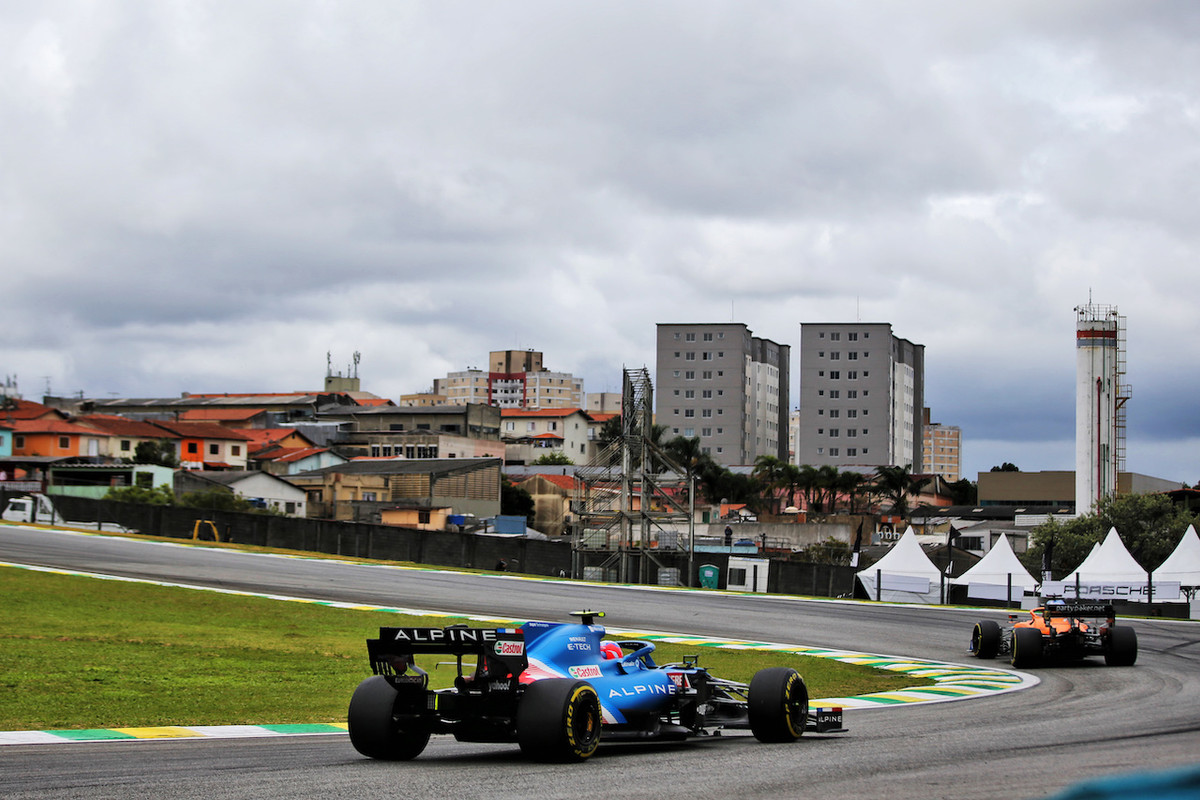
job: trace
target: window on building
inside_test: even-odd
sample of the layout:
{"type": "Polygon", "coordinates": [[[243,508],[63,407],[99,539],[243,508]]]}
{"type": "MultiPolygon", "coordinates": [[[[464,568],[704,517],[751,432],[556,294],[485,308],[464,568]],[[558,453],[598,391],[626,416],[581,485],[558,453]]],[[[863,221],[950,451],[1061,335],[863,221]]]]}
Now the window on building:
{"type": "Polygon", "coordinates": [[[850,380],[856,380],[858,376],[857,371],[850,370],[847,374],[847,378],[850,380]]]}
{"type": "Polygon", "coordinates": [[[187,454],[198,454],[198,443],[194,442],[188,442],[186,448],[187,454]]]}
{"type": "Polygon", "coordinates": [[[703,341],[712,341],[713,339],[713,335],[711,332],[707,332],[703,334],[703,341]]]}
{"type": "Polygon", "coordinates": [[[830,377],[832,380],[836,380],[840,379],[840,371],[830,371],[830,377]]]}
{"type": "Polygon", "coordinates": [[[690,389],[685,391],[684,395],[686,399],[693,399],[695,396],[695,390],[690,389]]]}
{"type": "Polygon", "coordinates": [[[695,372],[690,370],[685,372],[684,376],[686,380],[695,380],[695,372]]]}
{"type": "Polygon", "coordinates": [[[829,431],[829,436],[832,438],[838,438],[840,434],[840,430],[836,428],[831,428],[829,431]]]}
{"type": "Polygon", "coordinates": [[[847,448],[847,456],[849,457],[853,457],[857,455],[856,448],[847,448]]]}
{"type": "Polygon", "coordinates": [[[685,340],[689,342],[694,342],[695,340],[695,333],[687,333],[685,336],[685,340]]]}
{"type": "Polygon", "coordinates": [[[684,414],[685,418],[693,418],[695,415],[695,409],[685,409],[684,414]]]}
{"type": "Polygon", "coordinates": [[[231,445],[231,455],[238,458],[241,454],[241,445],[231,445]]]}
{"type": "Polygon", "coordinates": [[[858,332],[848,332],[847,337],[848,341],[858,341],[858,332]]]}
{"type": "Polygon", "coordinates": [[[840,360],[840,352],[835,351],[830,353],[830,360],[840,360]]]}
{"type": "Polygon", "coordinates": [[[838,332],[833,332],[830,336],[831,341],[839,341],[840,339],[840,333],[838,332]]]}
{"type": "Polygon", "coordinates": [[[69,449],[70,445],[70,441],[69,437],[64,436],[60,436],[58,440],[58,445],[59,449],[69,449]]]}
{"type": "Polygon", "coordinates": [[[848,360],[857,360],[859,354],[855,351],[848,351],[848,360]]]}
{"type": "Polygon", "coordinates": [[[840,390],[831,390],[829,395],[831,399],[836,399],[840,397],[840,390]]]}
{"type": "Polygon", "coordinates": [[[208,450],[209,454],[214,456],[219,455],[220,450],[219,449],[219,445],[215,444],[210,444],[208,450]]]}
{"type": "Polygon", "coordinates": [[[857,409],[847,409],[847,418],[857,418],[857,409]]]}
{"type": "Polygon", "coordinates": [[[830,418],[838,418],[840,415],[840,409],[831,409],[829,413],[830,418]]]}
{"type": "Polygon", "coordinates": [[[704,408],[706,409],[702,409],[702,417],[708,418],[712,418],[712,409],[704,408]]]}
{"type": "Polygon", "coordinates": [[[831,457],[839,457],[839,449],[835,447],[830,449],[829,454],[831,457]]]}

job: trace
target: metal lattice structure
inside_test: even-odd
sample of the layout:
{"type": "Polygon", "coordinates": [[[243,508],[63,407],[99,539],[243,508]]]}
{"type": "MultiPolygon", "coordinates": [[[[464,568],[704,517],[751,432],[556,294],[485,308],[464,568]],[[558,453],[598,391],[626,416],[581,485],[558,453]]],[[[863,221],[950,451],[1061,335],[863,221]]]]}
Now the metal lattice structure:
{"type": "Polygon", "coordinates": [[[654,550],[687,550],[690,556],[694,537],[694,481],[664,453],[656,438],[653,420],[653,390],[648,368],[624,370],[620,436],[610,441],[591,464],[577,468],[573,506],[578,521],[575,540],[576,566],[582,561],[578,556],[581,551],[605,553],[604,567],[616,566],[619,581],[646,580],[654,550]]]}

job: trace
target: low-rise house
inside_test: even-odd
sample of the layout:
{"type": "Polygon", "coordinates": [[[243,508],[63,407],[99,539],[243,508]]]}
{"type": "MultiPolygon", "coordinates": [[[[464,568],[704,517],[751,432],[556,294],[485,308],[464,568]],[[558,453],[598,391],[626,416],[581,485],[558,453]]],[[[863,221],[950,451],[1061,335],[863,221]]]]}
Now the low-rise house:
{"type": "Polygon", "coordinates": [[[308,447],[304,448],[277,448],[252,454],[251,459],[259,469],[281,476],[293,475],[346,463],[348,460],[327,447],[308,447]]]}
{"type": "Polygon", "coordinates": [[[382,524],[422,530],[444,530],[448,528],[449,517],[452,509],[448,507],[429,508],[421,507],[397,507],[382,509],[380,513],[382,524]]]}
{"type": "Polygon", "coordinates": [[[237,429],[265,429],[271,424],[271,416],[267,410],[262,408],[232,408],[212,407],[187,409],[178,414],[178,421],[189,422],[210,422],[237,429]]]}
{"type": "Polygon", "coordinates": [[[389,406],[349,409],[320,415],[322,420],[340,422],[341,431],[335,445],[339,451],[352,456],[367,456],[377,458],[429,459],[438,458],[479,458],[502,457],[504,452],[499,433],[500,409],[478,403],[458,406],[404,407],[389,406]]]}
{"type": "Polygon", "coordinates": [[[494,517],[500,512],[501,458],[477,459],[356,459],[340,465],[289,476],[289,481],[307,490],[310,517],[377,522],[383,509],[400,506],[432,509],[446,507],[461,515],[473,515],[479,518],[494,517]]]}
{"type": "Polygon", "coordinates": [[[188,491],[202,490],[205,484],[224,487],[261,508],[270,508],[288,515],[307,516],[307,496],[305,490],[269,473],[257,470],[225,470],[215,471],[194,472],[182,478],[176,488],[188,491]]]}
{"type": "Polygon", "coordinates": [[[100,454],[115,459],[134,460],[138,445],[145,442],[166,441],[170,442],[173,450],[178,451],[179,436],[145,421],[133,420],[114,415],[89,415],[76,418],[77,423],[94,429],[105,437],[100,454]]]}
{"type": "Polygon", "coordinates": [[[97,458],[103,455],[101,451],[102,443],[107,442],[107,436],[94,428],[71,422],[50,415],[41,418],[16,420],[11,423],[13,433],[12,456],[29,456],[50,458],[87,457],[97,458]]]}
{"type": "Polygon", "coordinates": [[[247,465],[248,438],[243,434],[212,422],[176,422],[154,421],[153,425],[179,438],[179,461],[182,468],[192,470],[245,470],[247,465]]]}
{"type": "Polygon", "coordinates": [[[536,410],[514,409],[502,409],[501,435],[506,444],[505,463],[526,464],[534,462],[541,456],[553,453],[564,455],[573,463],[584,463],[588,456],[588,416],[579,408],[552,408],[536,410]]]}

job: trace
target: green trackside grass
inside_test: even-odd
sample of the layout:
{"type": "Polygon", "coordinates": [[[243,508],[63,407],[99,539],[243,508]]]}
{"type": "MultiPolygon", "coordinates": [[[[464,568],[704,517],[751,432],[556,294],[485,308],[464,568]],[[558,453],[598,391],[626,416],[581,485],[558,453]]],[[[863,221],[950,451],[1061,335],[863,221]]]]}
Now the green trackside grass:
{"type": "MultiPolygon", "coordinates": [[[[378,626],[445,626],[458,620],[351,610],[202,591],[0,568],[0,730],[28,730],[186,725],[275,724],[343,721],[354,686],[370,673],[364,640],[377,634],[378,626]]],[[[654,655],[659,664],[682,660],[684,655],[700,653],[700,663],[721,677],[744,681],[763,666],[791,665],[804,674],[812,697],[846,696],[923,684],[920,679],[817,658],[715,648],[661,644],[654,655]]],[[[438,684],[448,685],[455,673],[454,667],[423,664],[438,684]]]]}

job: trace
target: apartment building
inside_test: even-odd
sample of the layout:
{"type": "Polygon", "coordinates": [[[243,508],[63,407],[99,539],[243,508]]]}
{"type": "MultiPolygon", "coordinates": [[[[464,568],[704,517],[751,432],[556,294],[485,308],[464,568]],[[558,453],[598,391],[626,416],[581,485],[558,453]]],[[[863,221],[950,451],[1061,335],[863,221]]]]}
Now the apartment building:
{"type": "Polygon", "coordinates": [[[450,373],[444,378],[434,380],[433,395],[444,396],[448,404],[459,405],[477,403],[506,408],[538,409],[559,408],[581,408],[585,407],[584,381],[568,373],[553,372],[544,368],[542,352],[529,350],[508,350],[489,353],[489,370],[473,369],[450,373]]]}
{"type": "Polygon", "coordinates": [[[796,459],[798,464],[845,466],[909,465],[915,471],[921,470],[923,441],[921,412],[924,400],[924,347],[893,335],[890,323],[802,323],[800,351],[800,403],[796,459]]]}
{"type": "Polygon", "coordinates": [[[957,426],[931,422],[930,409],[925,407],[922,418],[923,424],[922,473],[940,475],[949,482],[956,482],[962,478],[961,465],[961,429],[957,426]]]}
{"type": "Polygon", "coordinates": [[[754,336],[746,325],[737,323],[683,324],[661,323],[657,324],[655,396],[654,403],[657,424],[668,426],[667,437],[700,438],[702,449],[718,463],[727,466],[751,464],[762,454],[786,459],[788,447],[788,397],[790,381],[790,346],[754,336]]]}

